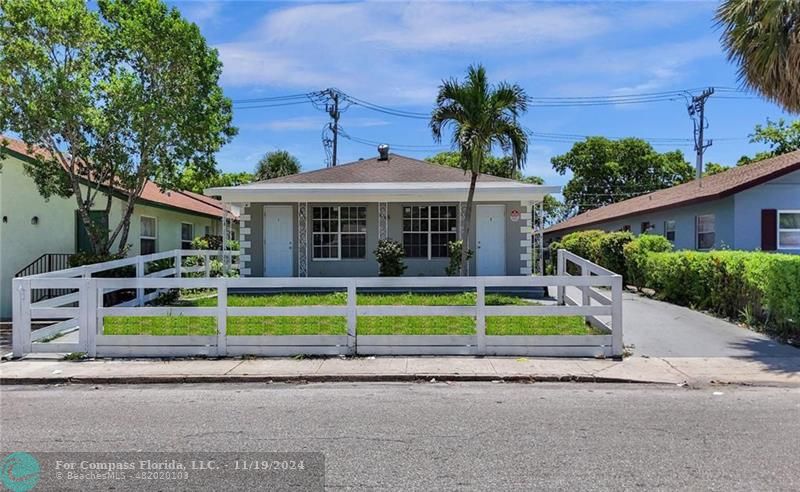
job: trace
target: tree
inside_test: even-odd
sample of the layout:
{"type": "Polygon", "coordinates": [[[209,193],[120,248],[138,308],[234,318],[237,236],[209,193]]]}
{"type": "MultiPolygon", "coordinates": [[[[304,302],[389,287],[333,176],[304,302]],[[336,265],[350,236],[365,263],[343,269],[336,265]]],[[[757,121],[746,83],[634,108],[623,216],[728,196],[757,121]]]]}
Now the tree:
{"type": "MultiPolygon", "coordinates": [[[[482,172],[488,174],[499,177],[521,180],[522,176],[520,170],[514,167],[512,158],[509,156],[496,157],[488,153],[484,158],[484,166],[482,172]]],[[[436,164],[457,168],[462,168],[461,161],[461,156],[459,152],[451,151],[445,151],[426,158],[426,161],[436,164]]]]}
{"type": "Polygon", "coordinates": [[[798,120],[788,123],[782,118],[776,122],[768,118],[766,125],[755,124],[754,132],[749,135],[750,139],[750,143],[759,143],[769,145],[769,150],[756,153],[753,157],[745,155],[738,160],[737,165],[744,165],[800,149],[800,120],[798,120]]]}
{"type": "Polygon", "coordinates": [[[467,260],[470,248],[468,242],[476,182],[479,174],[485,170],[486,156],[490,154],[493,146],[497,145],[506,153],[511,153],[512,168],[519,170],[523,167],[527,156],[528,137],[516,118],[527,110],[527,96],[519,85],[501,82],[496,85],[490,85],[483,65],[469,66],[464,82],[460,82],[454,78],[444,80],[439,87],[436,102],[430,121],[430,127],[435,141],[440,142],[445,131],[452,126],[452,145],[459,150],[461,167],[471,175],[465,214],[464,233],[465,245],[462,249],[461,274],[466,276],[467,260]]]}
{"type": "Polygon", "coordinates": [[[253,181],[253,175],[247,172],[231,173],[201,174],[191,167],[185,169],[180,177],[178,189],[187,190],[197,193],[202,194],[205,189],[215,187],[236,186],[249,183],[253,181]]]}
{"type": "Polygon", "coordinates": [[[300,172],[301,168],[300,164],[297,158],[292,155],[287,151],[280,150],[266,153],[257,164],[254,175],[255,181],[261,181],[274,178],[296,174],[300,172]]]}
{"type": "Polygon", "coordinates": [[[709,176],[723,172],[729,170],[730,168],[714,162],[709,162],[705,164],[705,169],[703,175],[705,176],[709,176]]]}
{"type": "Polygon", "coordinates": [[[551,158],[551,163],[556,171],[563,175],[570,171],[573,175],[564,188],[565,205],[579,213],[691,180],[694,174],[693,167],[687,162],[679,150],[662,153],[655,151],[651,145],[645,141],[637,138],[627,138],[613,141],[603,137],[589,137],[584,141],[575,143],[568,153],[551,158]]]}
{"type": "Polygon", "coordinates": [[[723,27],[722,43],[729,59],[737,65],[739,78],[746,85],[792,112],[800,112],[800,14],[800,0],[724,0],[716,12],[717,23],[723,27]]]}
{"type": "Polygon", "coordinates": [[[83,0],[4,0],[0,12],[0,130],[16,132],[31,150],[38,149],[37,164],[26,167],[44,197],[73,195],[95,253],[106,256],[116,240],[121,253],[127,249],[127,238],[134,205],[149,179],[164,188],[177,186],[182,169],[191,166],[201,173],[215,172],[215,152],[235,135],[230,100],[224,97],[218,82],[222,68],[216,51],[208,47],[197,26],[182,19],[178,11],[157,0],[98,0],[96,10],[91,10],[83,0]],[[119,223],[109,231],[94,223],[88,213],[101,207],[109,213],[114,192],[123,194],[125,203],[119,223]]]}

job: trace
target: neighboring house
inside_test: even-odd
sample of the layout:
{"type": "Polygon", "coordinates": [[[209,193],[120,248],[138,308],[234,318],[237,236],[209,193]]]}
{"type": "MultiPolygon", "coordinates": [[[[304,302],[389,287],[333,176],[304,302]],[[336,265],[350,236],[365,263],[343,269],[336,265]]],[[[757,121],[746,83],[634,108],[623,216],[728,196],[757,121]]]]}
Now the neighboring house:
{"type": "Polygon", "coordinates": [[[586,212],[544,230],[545,243],[557,240],[571,232],[590,229],[609,231],[628,230],[635,234],[646,233],[662,235],[674,243],[676,249],[708,250],[713,249],[761,250],[800,254],[800,150],[747,165],[736,167],[718,174],[702,178],[701,182],[694,181],[633,198],[586,212]]]}
{"type": "MultiPolygon", "coordinates": [[[[4,159],[0,160],[0,272],[0,319],[11,318],[11,279],[30,266],[28,274],[67,268],[69,255],[79,251],[89,251],[90,245],[86,232],[78,215],[75,198],[52,197],[47,201],[40,195],[34,182],[24,171],[24,164],[36,164],[24,143],[5,137],[8,141],[4,159]]],[[[131,220],[128,240],[130,256],[181,248],[189,248],[194,237],[206,234],[221,234],[222,203],[208,197],[189,192],[162,191],[153,183],[147,183],[141,199],[136,204],[131,220]]],[[[105,195],[101,195],[101,202],[93,214],[96,219],[112,226],[117,225],[123,211],[124,201],[115,196],[108,218],[104,213],[105,195]]],[[[238,226],[234,225],[233,230],[235,235],[238,226]]]]}
{"type": "MultiPolygon", "coordinates": [[[[449,261],[447,243],[462,237],[470,175],[461,170],[393,154],[386,151],[380,157],[240,186],[208,189],[206,193],[243,208],[241,220],[242,275],[255,277],[306,276],[377,276],[379,269],[374,253],[380,239],[387,238],[402,242],[406,254],[407,276],[443,276],[449,261]]],[[[469,242],[476,251],[468,269],[476,275],[529,275],[531,271],[531,210],[547,193],[558,193],[561,188],[535,185],[482,174],[477,183],[469,242]]]]}

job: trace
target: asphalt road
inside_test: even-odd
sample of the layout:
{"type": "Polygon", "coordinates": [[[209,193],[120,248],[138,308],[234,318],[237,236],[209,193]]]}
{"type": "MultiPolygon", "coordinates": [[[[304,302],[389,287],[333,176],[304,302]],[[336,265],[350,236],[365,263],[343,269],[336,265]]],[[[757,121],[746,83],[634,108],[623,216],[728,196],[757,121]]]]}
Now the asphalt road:
{"type": "MultiPolygon", "coordinates": [[[[130,386],[3,387],[0,393],[0,449],[7,451],[299,451],[324,453],[327,488],[449,489],[545,489],[594,490],[623,489],[800,490],[800,393],[799,389],[728,387],[697,390],[677,387],[597,384],[497,384],[487,383],[355,384],[295,385],[278,384],[130,386]]],[[[201,488],[212,490],[237,489],[210,475],[201,488]]]]}

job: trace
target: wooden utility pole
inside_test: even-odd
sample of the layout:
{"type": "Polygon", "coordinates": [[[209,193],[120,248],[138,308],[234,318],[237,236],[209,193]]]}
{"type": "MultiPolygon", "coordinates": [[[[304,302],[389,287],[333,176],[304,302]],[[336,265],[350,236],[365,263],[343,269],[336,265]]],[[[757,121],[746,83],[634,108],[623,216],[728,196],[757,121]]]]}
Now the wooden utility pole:
{"type": "Polygon", "coordinates": [[[338,122],[340,117],[339,104],[339,95],[337,91],[329,88],[328,93],[333,103],[325,106],[328,113],[333,120],[330,127],[333,133],[332,152],[332,156],[331,163],[332,167],[337,165],[338,130],[338,122]]]}

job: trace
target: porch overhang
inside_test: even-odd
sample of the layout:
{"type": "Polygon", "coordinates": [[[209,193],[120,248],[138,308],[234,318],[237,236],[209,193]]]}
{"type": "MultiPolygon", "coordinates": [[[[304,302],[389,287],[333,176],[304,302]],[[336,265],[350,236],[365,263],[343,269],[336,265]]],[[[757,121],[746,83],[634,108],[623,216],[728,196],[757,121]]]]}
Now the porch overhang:
{"type": "MultiPolygon", "coordinates": [[[[462,182],[412,182],[396,183],[256,183],[232,187],[217,187],[204,190],[205,195],[221,197],[222,201],[229,203],[263,202],[276,203],[319,202],[347,203],[374,202],[453,202],[466,201],[470,183],[462,182]]],[[[523,201],[540,202],[546,195],[561,193],[561,186],[536,185],[514,182],[480,182],[476,184],[475,202],[492,201],[523,201]]]]}

